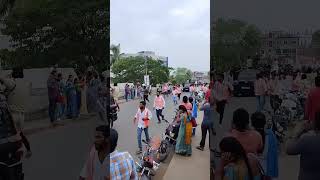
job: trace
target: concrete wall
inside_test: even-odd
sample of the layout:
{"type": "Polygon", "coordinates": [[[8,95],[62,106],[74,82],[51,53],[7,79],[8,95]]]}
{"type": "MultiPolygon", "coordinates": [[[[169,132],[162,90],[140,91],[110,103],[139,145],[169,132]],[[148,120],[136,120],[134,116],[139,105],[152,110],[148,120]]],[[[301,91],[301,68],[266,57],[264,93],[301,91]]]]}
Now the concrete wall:
{"type": "MultiPolygon", "coordinates": [[[[21,101],[21,105],[24,110],[25,110],[27,115],[26,120],[30,119],[39,118],[43,118],[44,115],[47,116],[48,101],[47,80],[51,70],[50,68],[41,68],[39,69],[25,69],[24,72],[23,85],[19,86],[22,87],[31,88],[25,90],[29,92],[24,94],[28,97],[24,97],[21,101]],[[25,84],[32,84],[29,86],[25,86],[25,84]]],[[[57,73],[62,73],[65,80],[70,74],[76,76],[76,74],[73,68],[59,68],[57,73]]],[[[0,71],[0,76],[4,76],[10,74],[11,70],[0,71]]],[[[22,81],[18,81],[18,83],[20,82],[22,81]]]]}

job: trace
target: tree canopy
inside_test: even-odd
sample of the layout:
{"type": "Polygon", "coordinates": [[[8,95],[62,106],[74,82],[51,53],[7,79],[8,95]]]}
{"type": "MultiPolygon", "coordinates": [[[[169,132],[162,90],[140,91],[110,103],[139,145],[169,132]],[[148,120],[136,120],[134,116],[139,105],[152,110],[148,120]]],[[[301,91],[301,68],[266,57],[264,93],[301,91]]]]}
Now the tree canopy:
{"type": "Polygon", "coordinates": [[[56,64],[62,67],[76,67],[83,70],[90,65],[94,66],[100,71],[106,70],[109,63],[109,54],[108,50],[109,34],[109,8],[108,6],[109,0],[94,0],[90,1],[84,0],[20,0],[14,7],[4,21],[4,27],[2,30],[2,34],[10,36],[12,45],[10,52],[6,51],[2,51],[5,63],[9,65],[13,65],[18,63],[25,68],[34,68],[47,67],[56,64]]]}
{"type": "Polygon", "coordinates": [[[175,81],[171,83],[173,83],[173,84],[177,83],[179,84],[183,84],[192,79],[192,71],[186,68],[178,68],[180,67],[176,68],[174,72],[173,73],[172,81],[175,81]]]}
{"type": "Polygon", "coordinates": [[[147,63],[147,68],[148,74],[150,78],[150,84],[161,84],[169,81],[169,74],[170,68],[164,66],[162,61],[158,60],[154,60],[149,58],[148,57],[147,62],[144,57],[136,56],[138,57],[130,57],[118,59],[112,66],[112,70],[111,70],[114,75],[112,81],[116,83],[133,82],[144,82],[145,68],[145,60],[147,63]]]}
{"type": "Polygon", "coordinates": [[[220,72],[225,71],[231,67],[240,66],[244,64],[248,56],[255,56],[259,50],[261,42],[261,33],[254,25],[250,25],[245,22],[233,19],[229,20],[220,19],[216,21],[213,31],[212,40],[213,40],[212,47],[212,53],[211,62],[213,65],[215,70],[220,72]]]}

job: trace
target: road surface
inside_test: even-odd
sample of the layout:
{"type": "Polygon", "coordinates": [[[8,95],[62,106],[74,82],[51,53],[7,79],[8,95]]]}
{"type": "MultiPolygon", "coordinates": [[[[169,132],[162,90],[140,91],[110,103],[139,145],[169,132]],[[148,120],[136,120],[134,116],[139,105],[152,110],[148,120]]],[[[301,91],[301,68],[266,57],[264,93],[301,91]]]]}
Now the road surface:
{"type": "MultiPolygon", "coordinates": [[[[93,141],[95,128],[97,123],[96,119],[90,118],[92,119],[77,121],[76,119],[74,123],[69,123],[65,126],[38,132],[28,136],[32,148],[33,156],[24,162],[25,176],[25,180],[67,180],[78,179],[81,170],[93,141]]],[[[137,111],[140,100],[133,100],[119,105],[121,110],[118,115],[118,119],[114,124],[114,128],[118,131],[119,135],[118,150],[123,151],[127,151],[135,157],[135,153],[138,148],[137,144],[136,131],[137,127],[133,123],[133,117],[137,111]]],[[[157,124],[156,114],[152,107],[153,103],[147,103],[147,107],[153,112],[153,118],[150,124],[149,132],[150,136],[161,135],[167,127],[166,123],[157,124]]],[[[171,98],[167,98],[166,108],[163,113],[168,121],[171,121],[173,117],[173,113],[176,107],[173,104],[171,98]]],[[[169,162],[168,160],[159,171],[155,179],[161,179],[169,162]]],[[[153,102],[154,96],[150,97],[150,101],[153,102]]],[[[142,137],[144,138],[144,133],[142,137]]]]}

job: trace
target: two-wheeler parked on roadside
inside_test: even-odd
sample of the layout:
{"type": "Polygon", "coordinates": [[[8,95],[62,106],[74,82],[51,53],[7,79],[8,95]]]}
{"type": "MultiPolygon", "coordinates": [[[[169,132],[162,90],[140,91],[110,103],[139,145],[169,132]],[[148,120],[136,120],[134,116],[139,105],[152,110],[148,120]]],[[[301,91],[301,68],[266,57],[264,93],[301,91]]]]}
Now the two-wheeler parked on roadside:
{"type": "Polygon", "coordinates": [[[158,149],[160,147],[155,147],[155,145],[153,145],[144,140],[141,141],[145,144],[146,144],[146,148],[143,152],[137,163],[136,161],[137,167],[137,171],[139,174],[138,180],[151,180],[152,176],[155,176],[156,172],[159,168],[160,164],[160,159],[158,149]]]}

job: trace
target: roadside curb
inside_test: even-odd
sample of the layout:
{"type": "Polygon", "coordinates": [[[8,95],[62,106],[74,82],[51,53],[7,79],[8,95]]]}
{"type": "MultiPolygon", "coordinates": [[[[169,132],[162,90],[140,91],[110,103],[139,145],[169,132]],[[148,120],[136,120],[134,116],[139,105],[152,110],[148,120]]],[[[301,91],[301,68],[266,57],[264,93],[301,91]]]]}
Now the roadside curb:
{"type": "MultiPolygon", "coordinates": [[[[66,119],[59,122],[59,125],[55,126],[54,126],[51,124],[49,119],[48,119],[41,120],[46,122],[40,122],[39,125],[38,125],[31,127],[27,128],[29,127],[24,128],[23,133],[26,135],[32,135],[39,132],[51,129],[56,129],[72,123],[81,122],[85,121],[91,118],[92,117],[94,117],[94,115],[90,115],[86,114],[85,115],[81,115],[81,117],[77,119],[66,119]]],[[[35,120],[38,121],[40,120],[35,120]]],[[[26,124],[28,124],[27,122],[26,124]]]]}

